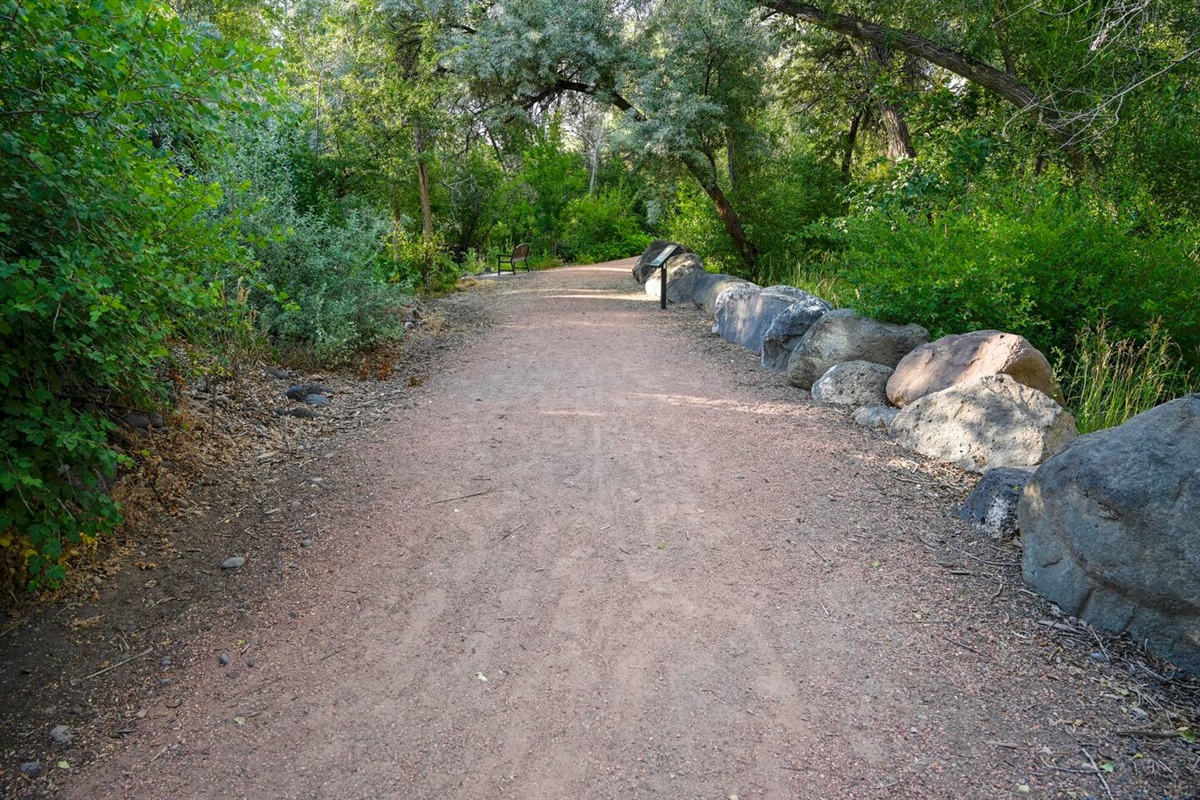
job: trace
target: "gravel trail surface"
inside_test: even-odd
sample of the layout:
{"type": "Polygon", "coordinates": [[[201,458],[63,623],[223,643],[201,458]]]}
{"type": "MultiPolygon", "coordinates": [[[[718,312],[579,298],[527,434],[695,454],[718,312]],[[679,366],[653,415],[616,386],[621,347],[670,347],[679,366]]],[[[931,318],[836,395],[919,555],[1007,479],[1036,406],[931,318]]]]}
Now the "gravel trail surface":
{"type": "Polygon", "coordinates": [[[1062,654],[1035,605],[1010,583],[1012,551],[951,561],[935,545],[959,541],[946,493],[891,444],[757,369],[743,350],[695,335],[690,311],[661,312],[630,281],[628,261],[497,278],[457,299],[494,318],[487,334],[462,347],[423,387],[418,404],[313,468],[322,498],[317,535],[303,577],[269,602],[210,630],[212,654],[181,677],[178,701],[154,705],[120,750],[79,772],[65,789],[68,797],[237,798],[963,798],[1106,796],[1083,754],[1118,765],[1105,779],[1117,797],[1142,797],[1142,786],[1186,787],[1186,773],[1151,780],[1099,734],[1122,724],[1123,705],[1101,696],[1113,667],[1062,654]],[[1095,670],[1096,679],[1066,680],[1069,670],[1095,670]]]}

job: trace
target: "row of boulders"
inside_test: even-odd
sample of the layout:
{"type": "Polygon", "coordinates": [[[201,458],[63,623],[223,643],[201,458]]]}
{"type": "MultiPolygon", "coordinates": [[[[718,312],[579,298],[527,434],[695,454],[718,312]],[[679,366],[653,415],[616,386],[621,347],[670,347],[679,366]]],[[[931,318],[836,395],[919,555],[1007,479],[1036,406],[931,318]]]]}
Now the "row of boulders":
{"type": "Polygon", "coordinates": [[[656,241],[639,260],[633,276],[656,297],[665,271],[669,303],[698,308],[713,321],[714,333],[759,355],[765,369],[785,373],[790,384],[809,391],[814,401],[850,409],[858,423],[887,430],[900,445],[984,476],[958,513],[979,530],[998,538],[1022,534],[1024,578],[1033,588],[1068,612],[1104,630],[1129,632],[1136,640],[1185,668],[1200,671],[1200,395],[1190,395],[1147,412],[1117,428],[1079,437],[1047,359],[1022,336],[996,331],[979,331],[931,340],[928,331],[917,324],[899,325],[869,319],[790,286],[761,287],[734,276],[707,273],[697,255],[678,245],[660,270],[651,264],[671,243],[656,241]]]}

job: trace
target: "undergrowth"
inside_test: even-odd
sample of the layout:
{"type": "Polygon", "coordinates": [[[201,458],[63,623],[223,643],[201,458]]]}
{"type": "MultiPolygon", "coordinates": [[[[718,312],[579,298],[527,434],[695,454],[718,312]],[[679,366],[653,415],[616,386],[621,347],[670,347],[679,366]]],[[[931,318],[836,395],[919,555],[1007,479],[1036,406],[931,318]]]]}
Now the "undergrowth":
{"type": "Polygon", "coordinates": [[[1156,321],[1150,324],[1143,338],[1117,338],[1110,330],[1107,320],[1102,320],[1078,332],[1074,349],[1069,356],[1060,353],[1059,372],[1066,387],[1067,405],[1074,414],[1080,433],[1086,433],[1119,425],[1130,418],[1181,395],[1196,387],[1192,372],[1183,366],[1178,347],[1156,321]]]}

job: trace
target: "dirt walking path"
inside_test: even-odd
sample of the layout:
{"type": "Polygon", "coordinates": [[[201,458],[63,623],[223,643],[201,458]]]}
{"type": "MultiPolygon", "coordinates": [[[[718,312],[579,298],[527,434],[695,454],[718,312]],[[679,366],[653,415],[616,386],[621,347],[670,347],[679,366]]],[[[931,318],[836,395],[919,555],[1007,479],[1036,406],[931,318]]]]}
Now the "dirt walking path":
{"type": "Polygon", "coordinates": [[[1128,764],[1138,744],[1107,735],[1126,713],[1118,694],[1102,695],[1116,668],[1061,649],[1033,602],[1010,583],[1012,553],[987,550],[952,562],[934,546],[962,540],[942,488],[889,443],[812,404],[734,347],[686,333],[683,312],[661,313],[629,280],[629,261],[507,277],[464,298],[494,316],[495,325],[428,381],[417,407],[312,468],[323,498],[317,537],[303,577],[268,603],[212,627],[209,656],[180,677],[177,701],[152,703],[121,750],[79,772],[65,789],[67,797],[210,798],[965,798],[1118,796],[1182,797],[1193,776],[1166,769],[1159,778],[1128,764]],[[1084,751],[1117,767],[1102,781],[1084,767],[1084,751]]]}

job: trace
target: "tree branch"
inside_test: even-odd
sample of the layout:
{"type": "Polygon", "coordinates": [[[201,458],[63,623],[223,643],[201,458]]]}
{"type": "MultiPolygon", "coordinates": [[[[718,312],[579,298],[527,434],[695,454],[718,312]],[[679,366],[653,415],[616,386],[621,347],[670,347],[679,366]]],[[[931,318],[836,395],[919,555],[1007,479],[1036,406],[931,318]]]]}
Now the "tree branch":
{"type": "Polygon", "coordinates": [[[802,22],[806,22],[855,39],[883,46],[921,58],[960,76],[1000,96],[1022,111],[1030,110],[1035,111],[1041,123],[1058,131],[1062,122],[1060,114],[1047,104],[1031,89],[1012,76],[968,55],[938,44],[915,32],[893,28],[850,15],[825,11],[814,5],[794,2],[790,0],[768,0],[760,5],[802,22]]]}

